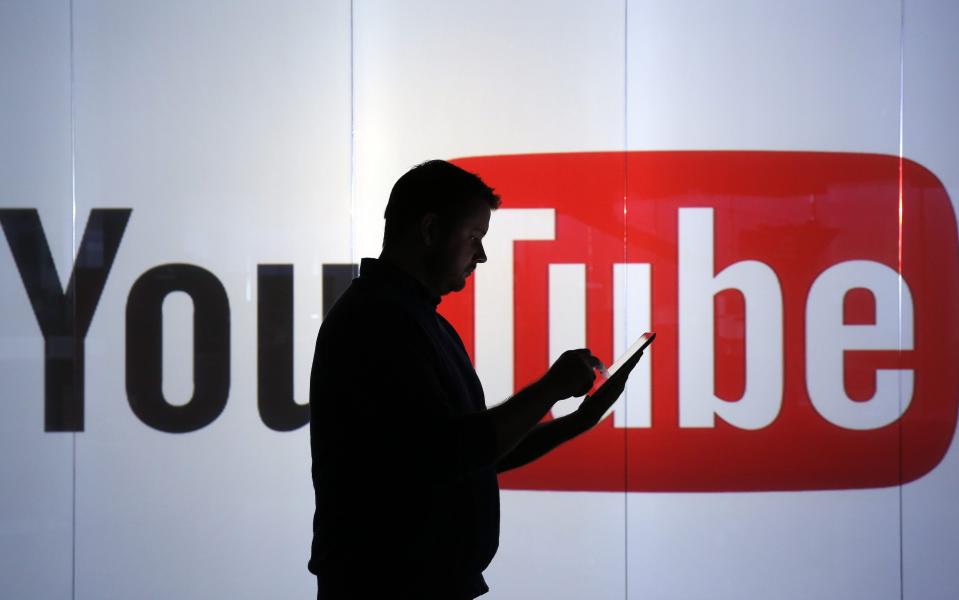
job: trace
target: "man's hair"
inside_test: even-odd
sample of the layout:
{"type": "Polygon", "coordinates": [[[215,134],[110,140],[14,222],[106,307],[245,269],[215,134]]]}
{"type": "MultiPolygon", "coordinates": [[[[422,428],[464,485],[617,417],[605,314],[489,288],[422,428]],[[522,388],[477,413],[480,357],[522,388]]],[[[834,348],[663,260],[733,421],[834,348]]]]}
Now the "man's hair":
{"type": "Polygon", "coordinates": [[[431,160],[415,166],[397,180],[392,189],[384,216],[386,222],[383,245],[386,246],[400,240],[410,227],[415,226],[426,213],[434,213],[447,222],[447,227],[467,215],[479,201],[485,202],[492,211],[500,206],[500,197],[476,175],[443,160],[431,160]]]}

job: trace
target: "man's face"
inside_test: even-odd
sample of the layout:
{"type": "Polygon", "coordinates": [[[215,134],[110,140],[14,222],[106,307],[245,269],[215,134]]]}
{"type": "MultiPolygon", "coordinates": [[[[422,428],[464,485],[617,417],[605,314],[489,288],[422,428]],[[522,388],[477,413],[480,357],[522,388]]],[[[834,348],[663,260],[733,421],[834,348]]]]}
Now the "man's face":
{"type": "Polygon", "coordinates": [[[478,264],[486,261],[486,255],[481,241],[488,231],[491,211],[485,202],[476,202],[475,208],[464,217],[445,227],[441,227],[444,233],[431,248],[426,260],[427,268],[435,290],[444,295],[450,292],[462,290],[465,286],[467,277],[473,272],[478,264]]]}

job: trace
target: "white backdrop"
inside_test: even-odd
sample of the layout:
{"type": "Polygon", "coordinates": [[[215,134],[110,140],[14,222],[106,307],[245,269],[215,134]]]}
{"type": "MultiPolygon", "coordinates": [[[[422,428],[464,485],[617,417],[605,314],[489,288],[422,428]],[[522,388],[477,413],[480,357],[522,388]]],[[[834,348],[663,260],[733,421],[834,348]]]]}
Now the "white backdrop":
{"type": "MultiPolygon", "coordinates": [[[[626,150],[780,150],[857,152],[907,156],[937,174],[954,202],[959,195],[959,39],[959,7],[945,0],[768,2],[764,1],[408,1],[0,1],[0,208],[36,208],[63,287],[67,281],[91,208],[129,208],[133,211],[86,339],[85,427],[82,432],[44,432],[43,339],[12,254],[0,243],[0,592],[11,598],[310,598],[316,590],[307,568],[312,512],[308,431],[276,432],[264,425],[257,411],[257,264],[286,263],[294,265],[295,399],[305,403],[313,340],[322,315],[322,265],[353,262],[379,252],[385,203],[393,180],[426,158],[626,150]],[[125,315],[130,288],[146,270],[165,263],[193,263],[217,275],[230,299],[231,375],[227,408],[209,425],[191,433],[169,434],[145,425],[130,409],[125,384],[125,315]]],[[[487,573],[492,598],[954,598],[959,592],[959,458],[954,444],[933,472],[908,485],[873,490],[727,493],[663,493],[503,491],[502,548],[487,573]]],[[[192,307],[183,294],[172,294],[164,307],[163,391],[170,404],[184,404],[192,396],[192,307]]]]}

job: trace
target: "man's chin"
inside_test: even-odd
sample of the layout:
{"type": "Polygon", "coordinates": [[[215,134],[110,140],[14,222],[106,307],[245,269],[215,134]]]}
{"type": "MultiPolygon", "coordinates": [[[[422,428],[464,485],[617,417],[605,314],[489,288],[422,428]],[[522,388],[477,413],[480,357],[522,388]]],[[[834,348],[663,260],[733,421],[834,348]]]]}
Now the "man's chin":
{"type": "Polygon", "coordinates": [[[449,293],[458,292],[464,289],[466,285],[466,277],[463,277],[451,282],[449,288],[449,293]]]}

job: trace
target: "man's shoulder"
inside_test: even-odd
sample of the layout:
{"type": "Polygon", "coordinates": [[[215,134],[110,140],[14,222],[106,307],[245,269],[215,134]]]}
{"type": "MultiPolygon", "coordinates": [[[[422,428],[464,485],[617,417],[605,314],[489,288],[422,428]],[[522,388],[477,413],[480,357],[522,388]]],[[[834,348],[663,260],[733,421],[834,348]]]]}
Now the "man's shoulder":
{"type": "Polygon", "coordinates": [[[320,325],[320,337],[331,336],[339,337],[345,335],[355,339],[365,337],[369,335],[384,336],[396,331],[408,334],[415,328],[415,324],[402,304],[390,295],[368,284],[361,279],[355,279],[333,306],[320,325]]]}
{"type": "Polygon", "coordinates": [[[313,383],[324,380],[348,378],[367,369],[388,364],[393,371],[402,371],[412,364],[420,364],[431,352],[429,339],[421,324],[409,313],[408,308],[394,298],[375,289],[369,289],[359,280],[355,280],[336,302],[322,322],[317,336],[313,364],[313,383]]]}

